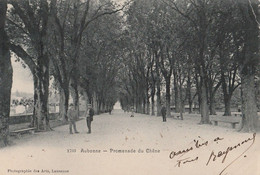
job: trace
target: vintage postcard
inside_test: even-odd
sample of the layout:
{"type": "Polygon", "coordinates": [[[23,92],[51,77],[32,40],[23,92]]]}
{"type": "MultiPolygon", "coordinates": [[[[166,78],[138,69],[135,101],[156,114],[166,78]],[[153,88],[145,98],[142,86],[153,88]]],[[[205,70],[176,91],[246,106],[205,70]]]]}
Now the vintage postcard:
{"type": "Polygon", "coordinates": [[[260,7],[258,0],[104,0],[0,0],[0,175],[260,175],[260,135],[259,131],[260,101],[259,51],[260,7]]]}

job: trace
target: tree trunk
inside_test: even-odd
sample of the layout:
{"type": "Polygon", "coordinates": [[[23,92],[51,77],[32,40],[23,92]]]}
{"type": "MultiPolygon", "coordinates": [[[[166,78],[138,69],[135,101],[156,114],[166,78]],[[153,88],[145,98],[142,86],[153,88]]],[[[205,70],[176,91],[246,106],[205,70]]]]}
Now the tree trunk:
{"type": "Polygon", "coordinates": [[[147,92],[147,96],[146,103],[147,101],[146,108],[146,114],[149,115],[150,115],[150,99],[148,95],[148,94],[147,92]]]}
{"type": "Polygon", "coordinates": [[[231,116],[231,96],[227,95],[225,96],[224,97],[224,101],[225,107],[224,116],[231,116]]]}
{"type": "Polygon", "coordinates": [[[135,112],[138,112],[139,108],[138,110],[139,107],[138,104],[139,98],[138,97],[138,93],[136,91],[136,93],[135,104],[134,102],[135,106],[135,112]]]}
{"type": "Polygon", "coordinates": [[[65,102],[65,95],[63,90],[61,89],[63,88],[59,88],[59,120],[61,120],[65,119],[65,117],[66,111],[65,113],[66,109],[65,111],[65,104],[64,106],[65,102]]]}
{"type": "Polygon", "coordinates": [[[241,79],[242,101],[242,123],[241,127],[242,131],[249,132],[255,132],[258,126],[257,108],[256,101],[255,77],[257,67],[259,64],[259,26],[257,22],[260,18],[259,11],[259,2],[256,0],[247,1],[239,4],[245,15],[243,15],[244,25],[245,36],[244,37],[245,42],[243,50],[244,54],[241,60],[241,79]]]}
{"type": "Polygon", "coordinates": [[[156,85],[156,98],[157,96],[156,103],[156,112],[157,110],[156,114],[157,116],[161,116],[161,106],[162,108],[161,103],[161,82],[160,75],[159,66],[160,62],[159,64],[159,59],[157,53],[155,54],[156,64],[156,79],[155,77],[156,85]]]}
{"type": "Polygon", "coordinates": [[[140,96],[137,101],[137,111],[135,112],[139,113],[142,113],[142,100],[140,96]]]}
{"type": "Polygon", "coordinates": [[[181,79],[180,77],[179,83],[180,81],[179,90],[179,94],[180,100],[179,98],[180,106],[179,104],[180,108],[180,119],[183,120],[183,113],[185,112],[185,108],[182,92],[181,79]]]}
{"type": "Polygon", "coordinates": [[[102,101],[98,100],[98,112],[99,114],[102,113],[101,108],[101,102],[102,101]]]}
{"type": "Polygon", "coordinates": [[[198,114],[201,114],[201,93],[198,93],[197,102],[198,100],[198,107],[197,105],[198,110],[198,114]]]}
{"type": "Polygon", "coordinates": [[[151,115],[154,116],[155,114],[155,105],[154,94],[152,94],[151,99],[152,104],[152,108],[151,115]]]}
{"type": "Polygon", "coordinates": [[[195,77],[196,81],[196,88],[198,96],[197,98],[198,104],[198,108],[197,106],[198,110],[198,113],[201,113],[201,90],[199,78],[198,74],[196,73],[195,77]]]}
{"type": "Polygon", "coordinates": [[[221,74],[222,88],[224,97],[224,101],[225,109],[224,116],[231,116],[231,96],[232,95],[228,94],[227,85],[225,78],[225,75],[222,69],[221,72],[222,70],[221,74]]]}
{"type": "Polygon", "coordinates": [[[87,90],[83,90],[83,94],[85,101],[85,110],[87,110],[87,107],[89,103],[92,103],[89,101],[90,99],[88,95],[87,90]]]}
{"type": "Polygon", "coordinates": [[[36,109],[37,95],[37,87],[38,81],[36,76],[34,75],[33,74],[34,88],[34,99],[33,104],[34,102],[33,109],[33,113],[30,125],[28,126],[31,127],[35,127],[37,126],[36,109]]]}
{"type": "Polygon", "coordinates": [[[215,105],[215,101],[214,98],[212,99],[210,99],[210,115],[216,115],[215,105]]]}
{"type": "Polygon", "coordinates": [[[191,92],[191,77],[190,68],[188,71],[187,86],[186,94],[188,99],[189,108],[189,112],[190,114],[193,113],[192,103],[193,103],[191,92]]]}
{"type": "Polygon", "coordinates": [[[193,104],[192,100],[189,99],[189,103],[188,101],[189,105],[189,114],[192,114],[193,112],[193,104]]]}
{"type": "Polygon", "coordinates": [[[37,125],[37,130],[45,130],[43,131],[51,130],[49,123],[48,108],[49,85],[49,61],[47,56],[43,55],[36,61],[38,61],[38,65],[35,72],[36,73],[37,81],[36,92],[37,94],[36,107],[37,125]]]}
{"type": "Polygon", "coordinates": [[[255,89],[254,85],[255,85],[254,79],[254,75],[242,75],[241,78],[242,97],[242,123],[243,131],[248,132],[255,132],[257,127],[258,121],[257,114],[257,110],[255,94],[255,89]]]}
{"type": "Polygon", "coordinates": [[[155,98],[154,100],[156,89],[156,80],[154,75],[154,71],[152,67],[151,66],[150,72],[151,70],[151,76],[152,80],[151,84],[152,82],[151,87],[151,101],[152,105],[151,109],[152,107],[151,111],[151,115],[154,116],[155,114],[155,98]]]}
{"type": "Polygon", "coordinates": [[[154,116],[155,114],[155,102],[154,98],[155,94],[155,85],[154,83],[151,91],[151,101],[152,105],[151,109],[152,107],[151,111],[151,115],[154,116]]]}
{"type": "Polygon", "coordinates": [[[74,108],[77,112],[77,116],[79,116],[79,99],[78,84],[77,77],[78,76],[74,75],[71,77],[71,90],[72,88],[71,95],[73,100],[74,108]]]}
{"type": "MultiPolygon", "coordinates": [[[[145,99],[146,105],[145,114],[149,115],[150,113],[150,104],[149,89],[149,85],[148,80],[146,80],[146,84],[145,99]]],[[[147,75],[147,77],[149,77],[149,73],[148,75],[149,71],[148,70],[147,75]]]]}
{"type": "Polygon", "coordinates": [[[147,99],[143,98],[143,102],[142,109],[143,107],[142,112],[144,114],[146,114],[146,107],[147,103],[146,105],[146,100],[147,99]]]}
{"type": "Polygon", "coordinates": [[[156,94],[157,98],[156,103],[157,101],[157,116],[161,116],[161,92],[160,83],[157,82],[157,90],[156,94]]]}
{"type": "Polygon", "coordinates": [[[215,97],[214,93],[211,93],[210,98],[210,106],[209,104],[210,111],[210,115],[216,115],[215,104],[215,100],[214,95],[215,97]]]}
{"type": "MultiPolygon", "coordinates": [[[[201,9],[197,14],[199,19],[198,29],[199,28],[197,35],[198,33],[198,42],[199,40],[198,49],[198,59],[196,63],[197,65],[197,70],[199,74],[198,79],[200,76],[200,83],[199,81],[200,90],[198,94],[200,97],[199,106],[200,104],[201,120],[200,124],[206,124],[210,123],[209,118],[208,103],[207,84],[207,72],[206,68],[205,51],[207,48],[207,42],[206,44],[208,25],[208,21],[205,9],[201,9]]],[[[204,6],[205,1],[198,1],[199,5],[204,6]]]]}
{"type": "Polygon", "coordinates": [[[207,96],[207,92],[205,78],[201,78],[201,103],[200,101],[201,109],[201,119],[200,124],[208,124],[210,123],[209,118],[208,104],[207,100],[208,100],[207,96]]]}
{"type": "Polygon", "coordinates": [[[106,110],[105,103],[103,99],[101,103],[102,105],[101,104],[102,108],[102,112],[103,114],[106,110]]]}
{"type": "Polygon", "coordinates": [[[166,80],[166,112],[167,110],[166,114],[168,118],[169,117],[171,116],[170,103],[170,98],[171,94],[170,93],[170,77],[167,77],[166,80]]]}
{"type": "Polygon", "coordinates": [[[60,119],[64,121],[64,122],[68,121],[67,110],[68,112],[69,94],[69,87],[62,87],[64,88],[60,88],[60,92],[59,113],[60,119]]]}
{"type": "Polygon", "coordinates": [[[13,71],[11,63],[9,47],[9,40],[7,35],[5,31],[5,23],[7,6],[7,2],[4,0],[0,2],[0,90],[0,142],[0,147],[2,144],[2,140],[4,146],[8,146],[9,127],[10,105],[11,94],[12,82],[13,71]]]}
{"type": "Polygon", "coordinates": [[[98,102],[96,93],[94,91],[92,102],[92,104],[95,114],[99,114],[98,107],[98,102]]]}
{"type": "Polygon", "coordinates": [[[175,101],[174,100],[175,104],[175,112],[178,113],[180,112],[180,96],[178,84],[178,76],[176,71],[175,70],[173,76],[174,74],[174,91],[175,95],[174,99],[175,101]]]}

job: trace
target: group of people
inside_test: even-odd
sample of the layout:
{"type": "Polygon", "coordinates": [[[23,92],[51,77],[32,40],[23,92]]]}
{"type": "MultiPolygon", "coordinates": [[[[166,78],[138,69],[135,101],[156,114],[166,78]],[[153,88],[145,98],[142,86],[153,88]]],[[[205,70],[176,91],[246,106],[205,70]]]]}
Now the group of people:
{"type": "MultiPolygon", "coordinates": [[[[67,114],[69,121],[69,130],[70,134],[73,134],[72,129],[73,127],[75,135],[76,134],[79,133],[76,128],[76,124],[75,122],[77,118],[78,113],[75,109],[73,104],[70,104],[67,114]]],[[[88,126],[88,132],[86,133],[90,134],[91,132],[91,122],[93,121],[94,111],[91,104],[88,104],[87,110],[85,114],[84,114],[86,118],[87,128],[88,126]]]]}
{"type": "MultiPolygon", "coordinates": [[[[163,105],[161,109],[162,119],[163,117],[163,122],[166,122],[166,111],[167,111],[165,106],[163,105]]],[[[134,107],[131,107],[131,113],[130,117],[134,117],[134,107]]]]}
{"type": "MultiPolygon", "coordinates": [[[[76,134],[79,133],[76,128],[76,125],[75,120],[76,122],[78,112],[75,109],[73,104],[70,104],[67,114],[69,121],[69,130],[70,134],[73,134],[72,129],[73,127],[75,135],[76,134]]],[[[86,118],[87,128],[88,126],[88,132],[86,133],[90,134],[91,132],[91,122],[93,121],[94,111],[91,104],[88,104],[86,113],[84,114],[86,118]]],[[[163,120],[163,122],[166,122],[166,110],[165,106],[162,106],[161,111],[162,116],[163,120]]],[[[131,116],[129,117],[134,117],[134,109],[132,106],[131,111],[131,116]]],[[[109,112],[111,115],[111,110],[109,112]]]]}

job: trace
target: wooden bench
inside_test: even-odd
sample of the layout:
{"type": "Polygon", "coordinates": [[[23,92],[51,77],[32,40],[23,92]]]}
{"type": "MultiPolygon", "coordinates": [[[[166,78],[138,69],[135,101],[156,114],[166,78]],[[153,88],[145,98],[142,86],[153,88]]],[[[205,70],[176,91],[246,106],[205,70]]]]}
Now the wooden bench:
{"type": "Polygon", "coordinates": [[[174,119],[183,120],[183,117],[182,117],[178,115],[177,116],[173,116],[174,119]]]}
{"type": "Polygon", "coordinates": [[[24,129],[17,130],[13,131],[10,131],[10,135],[13,135],[19,137],[17,138],[21,138],[21,134],[28,133],[34,134],[36,128],[26,128],[24,129]]]}
{"type": "Polygon", "coordinates": [[[234,114],[236,116],[242,116],[242,113],[240,112],[232,112],[232,114],[234,114]]]}
{"type": "Polygon", "coordinates": [[[236,124],[240,123],[237,121],[232,121],[217,119],[212,119],[211,121],[213,122],[216,127],[218,124],[218,122],[229,123],[231,124],[232,128],[235,128],[236,124]]]}

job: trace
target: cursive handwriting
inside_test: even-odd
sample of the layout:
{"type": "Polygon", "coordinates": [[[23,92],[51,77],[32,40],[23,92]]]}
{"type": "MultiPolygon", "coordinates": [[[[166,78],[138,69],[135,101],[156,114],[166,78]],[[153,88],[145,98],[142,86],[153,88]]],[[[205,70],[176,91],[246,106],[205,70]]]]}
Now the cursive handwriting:
{"type": "MultiPolygon", "coordinates": [[[[169,156],[170,159],[173,159],[175,156],[182,155],[191,151],[195,149],[193,148],[199,148],[203,146],[208,146],[208,143],[210,142],[206,141],[202,143],[199,142],[199,140],[194,139],[195,145],[195,147],[192,146],[188,148],[182,150],[176,151],[172,151],[169,156]]],[[[223,138],[218,137],[214,139],[214,142],[216,142],[220,140],[223,140],[223,138]]]]}
{"type": "Polygon", "coordinates": [[[254,144],[256,134],[254,133],[252,138],[249,138],[239,143],[234,146],[228,147],[227,148],[225,151],[219,151],[218,154],[214,154],[216,153],[213,151],[211,152],[210,156],[206,165],[208,165],[212,159],[213,162],[214,160],[215,162],[217,158],[222,157],[223,157],[222,162],[223,163],[224,163],[229,152],[239,147],[245,143],[252,140],[254,144]]]}
{"type": "Polygon", "coordinates": [[[193,150],[193,147],[191,147],[189,148],[175,152],[176,151],[172,151],[169,156],[171,160],[172,159],[175,157],[175,156],[183,154],[193,150]]]}
{"type": "Polygon", "coordinates": [[[214,142],[216,142],[220,140],[223,140],[225,138],[220,138],[218,137],[214,139],[214,142]]]}
{"type": "Polygon", "coordinates": [[[249,150],[254,143],[255,142],[256,132],[255,134],[254,132],[253,137],[252,139],[250,138],[247,139],[241,142],[241,144],[239,145],[238,143],[236,146],[246,143],[247,142],[251,140],[252,140],[252,141],[251,145],[243,152],[236,158],[230,163],[221,171],[219,175],[222,175],[223,172],[237,160],[245,153],[249,150]]]}
{"type": "MultiPolygon", "coordinates": [[[[235,162],[242,156],[244,155],[244,153],[248,151],[254,143],[256,138],[256,133],[254,133],[253,136],[246,139],[234,145],[228,147],[222,150],[217,152],[218,151],[212,150],[211,152],[208,159],[207,160],[206,166],[209,166],[207,165],[211,164],[219,159],[221,160],[221,163],[225,163],[227,157],[230,152],[241,147],[247,143],[251,142],[251,144],[247,147],[245,151],[244,151],[231,162],[221,171],[219,175],[222,175],[225,170],[235,162]]],[[[225,138],[217,137],[210,142],[208,140],[204,141],[202,141],[195,139],[193,141],[194,145],[191,146],[186,148],[175,151],[171,151],[170,155],[169,156],[170,159],[173,159],[177,157],[175,167],[181,167],[181,165],[182,165],[197,161],[199,160],[199,156],[198,156],[194,158],[193,159],[189,157],[187,158],[180,158],[190,152],[192,152],[196,149],[201,149],[199,148],[207,147],[211,142],[219,144],[217,143],[225,138]]]]}
{"type": "Polygon", "coordinates": [[[204,142],[200,144],[199,141],[200,140],[194,140],[196,148],[199,148],[203,146],[207,146],[208,145],[208,141],[204,142]]]}
{"type": "Polygon", "coordinates": [[[184,164],[196,161],[199,159],[198,155],[196,158],[192,159],[188,158],[177,160],[177,163],[178,164],[174,165],[180,167],[182,163],[183,164],[184,164]]]}

